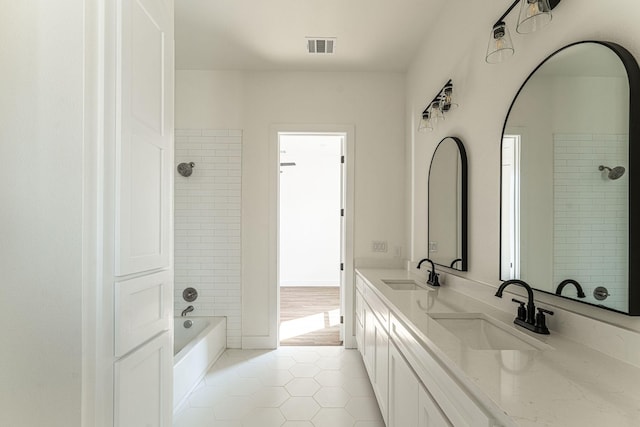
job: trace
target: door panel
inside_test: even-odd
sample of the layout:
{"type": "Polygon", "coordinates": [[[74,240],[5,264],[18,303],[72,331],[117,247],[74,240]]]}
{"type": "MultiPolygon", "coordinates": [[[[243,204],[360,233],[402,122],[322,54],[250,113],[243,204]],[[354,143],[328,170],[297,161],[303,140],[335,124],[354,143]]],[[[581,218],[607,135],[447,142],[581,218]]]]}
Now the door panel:
{"type": "Polygon", "coordinates": [[[117,101],[116,184],[116,247],[115,268],[117,276],[169,267],[169,258],[171,196],[173,117],[173,28],[171,8],[165,7],[168,3],[148,0],[120,0],[121,31],[118,46],[118,57],[120,61],[117,84],[120,89],[117,101]]]}
{"type": "Polygon", "coordinates": [[[172,275],[170,271],[162,271],[157,273],[143,276],[115,283],[115,356],[122,356],[164,330],[170,330],[173,308],[172,275]]]}
{"type": "Polygon", "coordinates": [[[171,332],[165,332],[157,338],[148,343],[126,357],[119,360],[115,365],[115,427],[170,427],[172,423],[172,384],[173,358],[171,332]]]}

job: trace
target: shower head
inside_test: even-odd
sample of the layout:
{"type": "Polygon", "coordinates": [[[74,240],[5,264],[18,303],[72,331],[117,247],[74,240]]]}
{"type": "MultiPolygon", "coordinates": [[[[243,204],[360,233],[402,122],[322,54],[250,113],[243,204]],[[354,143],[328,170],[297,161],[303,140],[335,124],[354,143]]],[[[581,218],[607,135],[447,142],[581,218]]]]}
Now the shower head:
{"type": "Polygon", "coordinates": [[[599,168],[600,171],[604,171],[606,170],[608,171],[607,176],[610,180],[616,180],[623,176],[625,172],[625,168],[622,166],[617,166],[612,169],[606,166],[600,165],[599,168]]]}
{"type": "Polygon", "coordinates": [[[184,177],[189,177],[192,173],[195,166],[195,162],[191,162],[189,163],[180,163],[177,168],[178,173],[184,177]]]}

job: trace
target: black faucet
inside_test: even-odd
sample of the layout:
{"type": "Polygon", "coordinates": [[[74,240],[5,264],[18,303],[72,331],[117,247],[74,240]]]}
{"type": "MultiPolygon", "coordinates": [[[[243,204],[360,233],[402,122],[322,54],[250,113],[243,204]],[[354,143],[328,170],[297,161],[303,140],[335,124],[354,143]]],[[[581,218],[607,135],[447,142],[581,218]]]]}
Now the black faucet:
{"type": "Polygon", "coordinates": [[[517,316],[514,321],[514,323],[536,333],[545,334],[549,334],[549,331],[546,325],[545,313],[553,315],[553,312],[539,307],[536,315],[536,308],[534,302],[534,296],[532,288],[525,281],[515,279],[505,281],[501,284],[496,293],[495,296],[502,298],[503,292],[506,287],[513,284],[520,286],[526,289],[528,296],[528,301],[525,309],[525,303],[514,298],[511,300],[520,304],[517,316]]]}
{"type": "Polygon", "coordinates": [[[576,280],[572,279],[566,279],[561,282],[558,286],[555,292],[556,295],[561,295],[563,288],[568,284],[573,284],[575,287],[577,291],[577,297],[580,298],[585,298],[586,296],[581,286],[576,280]]]}
{"type": "Polygon", "coordinates": [[[427,284],[431,285],[432,286],[440,286],[439,281],[439,276],[436,272],[435,270],[435,266],[432,260],[431,260],[427,258],[420,260],[417,266],[417,269],[420,269],[423,262],[427,261],[431,264],[431,268],[428,272],[427,284]]]}

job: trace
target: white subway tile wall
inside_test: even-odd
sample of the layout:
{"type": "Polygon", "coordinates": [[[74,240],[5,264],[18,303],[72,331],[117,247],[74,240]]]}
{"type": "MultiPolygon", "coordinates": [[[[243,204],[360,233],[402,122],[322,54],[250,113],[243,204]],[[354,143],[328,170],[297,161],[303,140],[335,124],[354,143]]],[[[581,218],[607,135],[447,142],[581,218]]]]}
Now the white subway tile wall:
{"type": "Polygon", "coordinates": [[[196,309],[191,315],[204,316],[227,316],[227,348],[241,348],[241,174],[242,130],[180,129],[175,131],[175,166],[183,162],[195,162],[193,174],[186,178],[175,172],[175,315],[179,316],[182,310],[190,304],[196,309]],[[199,293],[198,299],[191,304],[183,300],[182,293],[186,287],[194,287],[199,293]]]}
{"type": "Polygon", "coordinates": [[[554,284],[571,277],[581,283],[587,296],[583,301],[598,304],[603,303],[612,308],[624,311],[628,310],[628,294],[626,288],[628,281],[628,183],[627,174],[616,180],[607,179],[606,174],[597,170],[600,165],[611,167],[622,166],[628,168],[628,135],[554,134],[554,284]],[[597,301],[592,294],[596,286],[605,286],[611,295],[605,301],[597,301]]]}

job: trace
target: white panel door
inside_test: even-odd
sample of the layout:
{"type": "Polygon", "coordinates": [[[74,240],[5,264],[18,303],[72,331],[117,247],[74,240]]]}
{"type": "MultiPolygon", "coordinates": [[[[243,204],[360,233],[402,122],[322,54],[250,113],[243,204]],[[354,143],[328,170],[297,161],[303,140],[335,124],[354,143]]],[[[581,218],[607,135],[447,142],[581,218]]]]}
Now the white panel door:
{"type": "Polygon", "coordinates": [[[397,349],[395,345],[389,344],[389,394],[388,427],[417,427],[418,423],[419,409],[418,404],[420,383],[407,363],[397,349]]]}
{"type": "Polygon", "coordinates": [[[170,253],[172,172],[173,124],[173,5],[171,0],[119,0],[119,21],[117,93],[116,192],[116,242],[115,271],[117,276],[169,267],[170,253]]]}
{"type": "Polygon", "coordinates": [[[114,427],[171,427],[173,410],[172,399],[172,385],[173,357],[171,333],[166,332],[156,338],[127,356],[115,363],[115,415],[114,427]]]}

